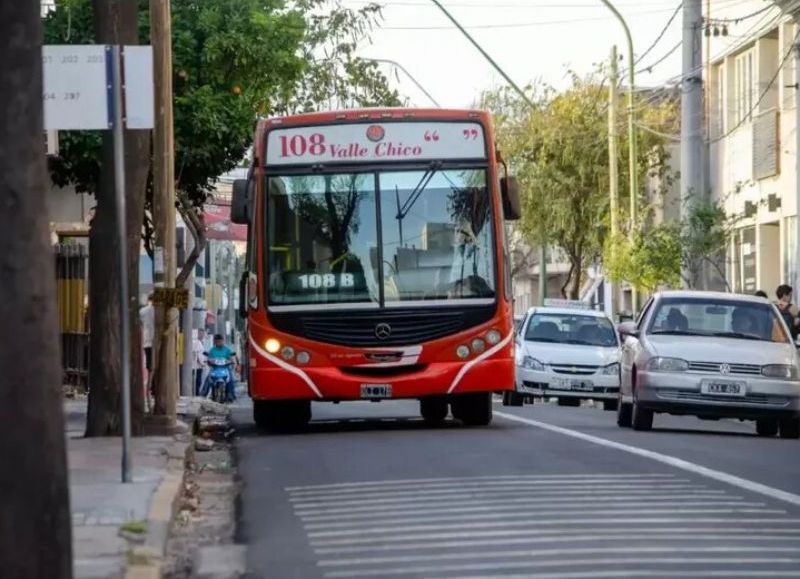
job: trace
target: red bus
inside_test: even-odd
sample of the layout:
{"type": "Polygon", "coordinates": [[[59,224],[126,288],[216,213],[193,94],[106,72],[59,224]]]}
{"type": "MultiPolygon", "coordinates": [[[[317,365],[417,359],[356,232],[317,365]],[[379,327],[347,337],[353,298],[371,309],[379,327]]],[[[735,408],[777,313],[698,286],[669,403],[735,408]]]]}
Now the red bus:
{"type": "Polygon", "coordinates": [[[241,283],[240,315],[246,317],[247,341],[246,369],[256,425],[273,431],[299,428],[311,419],[311,401],[419,399],[422,418],[432,422],[444,421],[449,411],[465,425],[488,425],[492,416],[492,393],[514,390],[514,365],[512,303],[504,220],[519,218],[519,199],[515,180],[509,176],[494,143],[491,119],[487,112],[464,110],[379,109],[306,114],[258,121],[253,162],[248,179],[234,183],[232,221],[248,225],[247,269],[241,283]]]}

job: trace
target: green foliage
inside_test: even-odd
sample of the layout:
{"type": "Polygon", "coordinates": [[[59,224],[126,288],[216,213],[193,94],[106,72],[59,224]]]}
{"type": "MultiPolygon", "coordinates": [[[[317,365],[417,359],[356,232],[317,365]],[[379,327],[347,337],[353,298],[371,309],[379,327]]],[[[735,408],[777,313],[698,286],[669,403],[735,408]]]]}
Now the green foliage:
{"type": "MultiPolygon", "coordinates": [[[[354,11],[329,0],[307,0],[291,3],[280,0],[172,0],[175,172],[178,188],[198,204],[203,203],[216,178],[238,165],[252,142],[256,116],[316,109],[334,102],[351,105],[395,105],[401,102],[374,64],[354,57],[357,44],[368,39],[369,30],[380,17],[380,7],[371,4],[354,11]]],[[[51,161],[51,176],[56,185],[74,184],[79,191],[93,192],[99,170],[100,135],[96,133],[61,132],[60,157],[51,161]]],[[[44,21],[46,43],[94,43],[91,0],[61,0],[44,21]]],[[[140,0],[141,43],[149,43],[148,0],[140,0]]]]}
{"type": "MultiPolygon", "coordinates": [[[[609,216],[609,157],[608,152],[607,87],[597,74],[583,78],[573,75],[571,88],[559,93],[547,85],[536,84],[528,90],[535,106],[531,107],[507,89],[485,95],[483,104],[494,112],[499,145],[520,181],[522,193],[523,215],[518,228],[528,243],[557,245],[570,259],[571,271],[563,292],[575,297],[580,288],[582,273],[588,265],[602,254],[609,216]]],[[[639,130],[638,137],[640,153],[637,166],[641,183],[647,174],[664,172],[667,153],[664,138],[639,130]]],[[[640,120],[667,131],[676,116],[675,104],[668,101],[648,107],[638,103],[640,120]]],[[[624,122],[626,118],[621,113],[618,133],[620,206],[625,208],[628,191],[627,139],[624,122]]]]}
{"type": "Polygon", "coordinates": [[[694,286],[705,264],[718,268],[716,259],[729,243],[735,221],[727,216],[721,204],[712,202],[694,202],[686,219],[675,223],[667,223],[635,232],[632,240],[620,235],[615,239],[608,238],[604,252],[604,269],[613,281],[626,280],[639,290],[652,292],[663,286],[676,287],[683,281],[690,287],[694,286]]]}

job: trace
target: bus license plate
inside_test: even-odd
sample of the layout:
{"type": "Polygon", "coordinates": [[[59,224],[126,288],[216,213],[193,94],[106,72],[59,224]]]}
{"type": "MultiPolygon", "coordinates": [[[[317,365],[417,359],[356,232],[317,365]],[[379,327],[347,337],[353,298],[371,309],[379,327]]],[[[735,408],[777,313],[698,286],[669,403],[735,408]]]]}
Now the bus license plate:
{"type": "Polygon", "coordinates": [[[360,388],[361,398],[364,399],[380,399],[391,398],[392,389],[390,384],[362,384],[360,388]]]}

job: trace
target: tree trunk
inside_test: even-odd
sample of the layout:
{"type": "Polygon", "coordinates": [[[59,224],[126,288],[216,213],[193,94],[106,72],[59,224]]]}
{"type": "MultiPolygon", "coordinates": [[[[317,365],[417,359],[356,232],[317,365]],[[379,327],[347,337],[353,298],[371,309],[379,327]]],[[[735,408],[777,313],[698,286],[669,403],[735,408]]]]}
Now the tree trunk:
{"type": "Polygon", "coordinates": [[[0,316],[4,330],[0,338],[0,364],[4,374],[1,386],[0,422],[5,433],[0,438],[0,501],[0,576],[11,579],[72,578],[71,525],[62,402],[53,251],[49,242],[47,212],[43,210],[46,196],[42,94],[42,34],[39,2],[7,2],[0,3],[0,144],[0,273],[0,316]]]}
{"type": "MultiPolygon", "coordinates": [[[[86,436],[116,435],[121,433],[120,399],[121,395],[120,372],[119,300],[120,296],[118,254],[115,218],[113,143],[111,132],[104,133],[100,175],[96,189],[97,205],[90,232],[90,333],[89,406],[86,429],[86,436]]],[[[131,333],[131,401],[133,434],[141,434],[144,409],[144,390],[142,384],[141,330],[138,316],[139,260],[145,194],[149,163],[149,130],[125,130],[126,218],[128,265],[128,280],[131,299],[129,310],[131,333]]],[[[96,38],[100,44],[138,45],[138,0],[93,0],[96,38]]]]}

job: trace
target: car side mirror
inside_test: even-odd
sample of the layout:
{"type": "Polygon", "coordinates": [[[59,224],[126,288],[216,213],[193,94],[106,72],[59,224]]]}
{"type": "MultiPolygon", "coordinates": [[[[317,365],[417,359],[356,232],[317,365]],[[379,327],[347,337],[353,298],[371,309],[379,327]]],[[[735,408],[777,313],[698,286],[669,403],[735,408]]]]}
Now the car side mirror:
{"type": "Polygon", "coordinates": [[[501,194],[503,207],[504,219],[510,221],[515,221],[521,219],[521,205],[518,180],[512,176],[508,176],[500,178],[501,194]]]}
{"type": "Polygon", "coordinates": [[[250,224],[250,214],[249,179],[236,179],[233,183],[232,191],[231,210],[231,221],[236,224],[250,224]]]}
{"type": "Polygon", "coordinates": [[[627,337],[639,338],[639,329],[635,322],[624,322],[618,325],[618,332],[620,336],[623,340],[627,337]]]}

